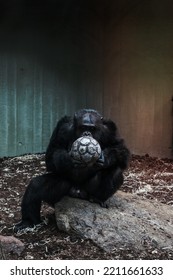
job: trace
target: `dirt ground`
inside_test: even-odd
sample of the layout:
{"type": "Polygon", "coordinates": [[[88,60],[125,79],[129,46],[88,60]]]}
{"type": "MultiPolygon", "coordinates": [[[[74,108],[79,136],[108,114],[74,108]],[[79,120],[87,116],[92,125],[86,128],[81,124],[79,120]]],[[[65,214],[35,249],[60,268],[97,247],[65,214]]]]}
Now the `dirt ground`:
{"type": "MultiPolygon", "coordinates": [[[[76,236],[57,231],[54,214],[54,210],[46,204],[42,204],[42,216],[44,220],[44,224],[40,228],[24,233],[13,234],[13,225],[20,220],[20,205],[23,194],[27,185],[32,177],[44,173],[45,169],[44,154],[38,154],[36,155],[28,155],[12,158],[0,158],[0,235],[13,235],[25,243],[25,249],[22,254],[18,256],[12,253],[6,254],[6,259],[81,259],[169,259],[173,259],[173,251],[169,249],[157,250],[146,244],[146,250],[140,252],[133,248],[128,248],[122,251],[114,250],[110,253],[105,252],[94,244],[89,240],[82,240],[76,236]]],[[[145,156],[133,156],[128,169],[125,173],[125,179],[124,184],[121,190],[132,193],[136,193],[141,197],[145,197],[151,200],[157,200],[162,203],[167,204],[173,207],[173,161],[168,159],[162,159],[152,158],[147,155],[145,156]]]]}

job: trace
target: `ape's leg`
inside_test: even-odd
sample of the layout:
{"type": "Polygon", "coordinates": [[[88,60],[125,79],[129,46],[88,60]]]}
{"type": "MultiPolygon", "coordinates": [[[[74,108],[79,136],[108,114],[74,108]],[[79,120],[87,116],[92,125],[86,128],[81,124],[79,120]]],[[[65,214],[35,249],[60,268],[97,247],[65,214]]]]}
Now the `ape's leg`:
{"type": "Polygon", "coordinates": [[[46,174],[33,178],[29,184],[27,188],[23,197],[21,208],[22,216],[22,221],[15,226],[14,230],[17,231],[24,228],[28,227],[32,227],[37,224],[41,223],[40,212],[41,206],[41,202],[44,201],[48,203],[53,206],[54,204],[60,200],[63,196],[67,194],[70,188],[70,184],[66,181],[61,180],[58,176],[50,173],[46,174]]]}
{"type": "Polygon", "coordinates": [[[100,171],[90,180],[86,186],[87,191],[88,189],[89,195],[89,199],[93,201],[94,202],[100,203],[103,207],[104,206],[104,202],[114,194],[120,187],[123,183],[123,177],[122,170],[119,168],[115,169],[117,170],[104,170],[100,171]]]}

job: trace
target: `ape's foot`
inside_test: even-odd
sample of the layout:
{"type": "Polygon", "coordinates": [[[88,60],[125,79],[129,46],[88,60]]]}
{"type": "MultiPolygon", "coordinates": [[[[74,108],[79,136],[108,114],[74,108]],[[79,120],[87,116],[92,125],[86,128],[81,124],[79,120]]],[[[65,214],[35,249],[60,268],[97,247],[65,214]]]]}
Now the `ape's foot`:
{"type": "Polygon", "coordinates": [[[107,208],[108,210],[109,206],[109,202],[107,201],[103,202],[100,202],[100,206],[104,208],[107,208]]]}
{"type": "Polygon", "coordinates": [[[109,201],[108,200],[103,202],[102,200],[101,202],[101,200],[94,197],[90,197],[89,201],[93,203],[96,203],[100,205],[101,207],[106,208],[108,209],[109,207],[109,201]]]}
{"type": "Polygon", "coordinates": [[[29,228],[31,229],[38,225],[42,223],[42,222],[40,219],[35,225],[34,223],[27,221],[22,221],[16,224],[13,229],[14,233],[16,233],[20,231],[27,229],[25,228],[29,228]]]}

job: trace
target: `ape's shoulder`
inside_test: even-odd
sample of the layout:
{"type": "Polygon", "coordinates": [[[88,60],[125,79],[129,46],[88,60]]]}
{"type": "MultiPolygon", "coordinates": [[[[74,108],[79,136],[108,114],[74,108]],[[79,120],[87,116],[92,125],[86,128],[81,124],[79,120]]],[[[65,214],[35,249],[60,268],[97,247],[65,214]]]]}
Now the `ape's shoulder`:
{"type": "Polygon", "coordinates": [[[69,116],[64,116],[58,121],[56,126],[53,132],[50,140],[50,144],[48,145],[53,145],[57,147],[59,145],[66,145],[66,142],[68,142],[72,136],[72,118],[69,116]]]}
{"type": "Polygon", "coordinates": [[[54,131],[56,131],[56,133],[65,133],[71,130],[73,121],[72,117],[68,116],[65,116],[63,117],[58,121],[54,131]]]}
{"type": "Polygon", "coordinates": [[[72,117],[69,116],[65,116],[63,117],[57,122],[56,129],[58,130],[63,127],[66,126],[66,127],[71,125],[72,123],[72,117]]]}

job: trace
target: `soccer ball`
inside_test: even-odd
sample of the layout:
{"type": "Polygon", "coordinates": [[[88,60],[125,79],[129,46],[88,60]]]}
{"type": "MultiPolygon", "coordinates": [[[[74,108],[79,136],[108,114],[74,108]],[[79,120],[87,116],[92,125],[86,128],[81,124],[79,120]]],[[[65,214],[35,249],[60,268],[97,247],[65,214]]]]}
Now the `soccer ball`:
{"type": "Polygon", "coordinates": [[[74,160],[79,161],[87,165],[94,164],[101,155],[101,148],[99,144],[93,137],[89,136],[84,136],[79,138],[72,144],[71,151],[71,155],[74,160]]]}

